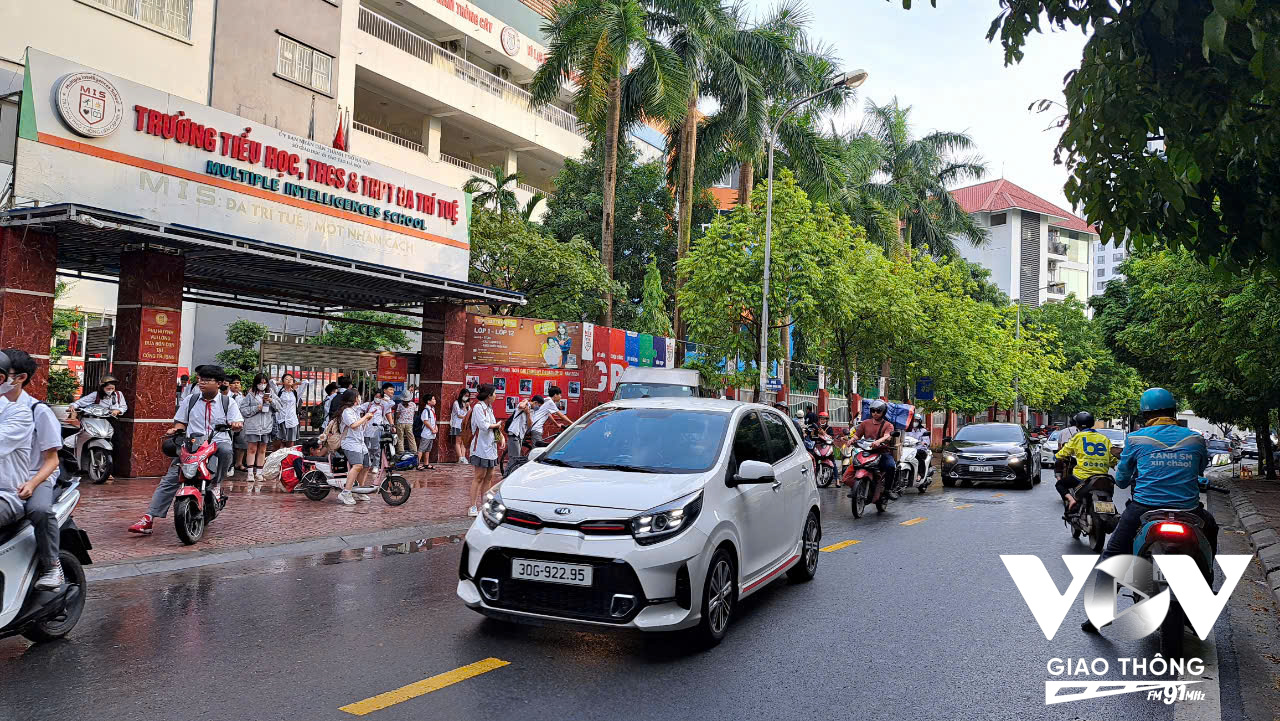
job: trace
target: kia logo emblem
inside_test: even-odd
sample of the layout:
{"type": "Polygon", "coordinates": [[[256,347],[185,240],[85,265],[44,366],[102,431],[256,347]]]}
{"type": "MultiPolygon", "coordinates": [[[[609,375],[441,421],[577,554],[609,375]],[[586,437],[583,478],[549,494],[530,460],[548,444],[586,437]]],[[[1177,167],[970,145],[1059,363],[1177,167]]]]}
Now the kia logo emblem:
{"type": "Polygon", "coordinates": [[[572,509],[568,507],[557,507],[554,512],[558,515],[566,516],[572,513],[572,509]]]}

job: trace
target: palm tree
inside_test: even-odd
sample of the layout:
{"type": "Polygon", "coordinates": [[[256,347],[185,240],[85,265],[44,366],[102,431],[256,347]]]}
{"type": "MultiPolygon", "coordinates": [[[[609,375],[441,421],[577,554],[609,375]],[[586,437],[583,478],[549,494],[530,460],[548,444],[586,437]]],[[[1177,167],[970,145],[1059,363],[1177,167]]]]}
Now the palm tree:
{"type": "Polygon", "coordinates": [[[533,214],[540,203],[547,198],[546,194],[540,191],[536,191],[521,211],[522,218],[527,222],[531,222],[533,214]]]}
{"type": "MultiPolygon", "coordinates": [[[[784,30],[767,25],[749,26],[741,5],[726,6],[719,0],[649,0],[652,32],[664,39],[684,65],[688,79],[687,104],[683,122],[668,125],[668,148],[676,148],[671,159],[680,211],[678,227],[677,258],[684,258],[690,244],[698,149],[699,121],[698,102],[704,96],[717,102],[717,112],[708,116],[702,130],[711,147],[702,153],[706,157],[729,145],[733,138],[749,138],[767,115],[768,93],[763,78],[767,75],[786,77],[797,73],[800,60],[784,30]]],[[[677,337],[684,337],[685,326],[677,305],[675,316],[677,337]]],[[[684,280],[677,276],[677,294],[684,280]]]]}
{"type": "Polygon", "coordinates": [[[936,256],[954,256],[957,251],[953,238],[958,235],[976,247],[986,242],[988,234],[959,204],[948,191],[949,187],[964,181],[980,179],[986,172],[986,166],[975,156],[957,157],[974,149],[973,139],[963,132],[935,131],[920,138],[913,137],[910,122],[910,107],[902,108],[895,97],[892,102],[881,106],[869,101],[861,134],[878,145],[876,172],[856,192],[894,212],[902,226],[901,239],[896,246],[927,247],[936,256]]]}
{"type": "MultiPolygon", "coordinates": [[[[547,104],[559,95],[561,81],[572,76],[577,87],[573,102],[580,121],[592,132],[603,134],[604,148],[601,253],[610,280],[614,270],[614,216],[616,192],[618,143],[623,128],[624,78],[627,86],[628,121],[642,114],[676,123],[683,117],[688,78],[679,58],[651,32],[648,9],[642,0],[573,0],[558,8],[542,29],[551,41],[546,61],[535,75],[530,90],[535,103],[547,104]]],[[[605,325],[612,325],[612,294],[605,295],[605,325]]]]}
{"type": "Polygon", "coordinates": [[[489,169],[493,177],[474,176],[463,185],[463,191],[474,195],[473,202],[483,207],[490,207],[502,214],[516,213],[519,208],[519,202],[512,188],[518,185],[523,176],[518,172],[507,173],[502,165],[492,165],[489,169]]]}

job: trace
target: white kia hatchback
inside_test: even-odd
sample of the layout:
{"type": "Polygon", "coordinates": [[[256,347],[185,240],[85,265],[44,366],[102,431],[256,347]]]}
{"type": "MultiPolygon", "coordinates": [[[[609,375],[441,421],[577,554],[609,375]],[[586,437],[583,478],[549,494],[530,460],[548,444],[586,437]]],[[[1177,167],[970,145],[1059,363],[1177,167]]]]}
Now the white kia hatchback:
{"type": "Polygon", "coordinates": [[[793,581],[810,581],[816,571],[821,534],[819,498],[809,457],[791,420],[769,407],[724,400],[689,398],[657,398],[616,401],[596,408],[568,427],[550,446],[533,450],[530,460],[491,492],[464,539],[457,592],[470,609],[505,620],[538,622],[548,620],[656,631],[695,628],[712,644],[722,639],[739,601],[786,572],[793,581]]]}

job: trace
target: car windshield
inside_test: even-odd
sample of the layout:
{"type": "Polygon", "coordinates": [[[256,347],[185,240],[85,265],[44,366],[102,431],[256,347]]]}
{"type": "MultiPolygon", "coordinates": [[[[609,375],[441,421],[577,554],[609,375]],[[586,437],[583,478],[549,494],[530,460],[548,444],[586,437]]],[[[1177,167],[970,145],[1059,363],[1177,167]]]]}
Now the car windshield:
{"type": "Polygon", "coordinates": [[[562,433],[536,462],[567,467],[607,469],[655,473],[694,473],[708,471],[715,463],[723,443],[730,415],[722,412],[659,408],[625,408],[605,406],[595,411],[562,433]]]}
{"type": "Polygon", "coordinates": [[[1125,438],[1125,434],[1122,430],[1116,429],[1102,428],[1104,429],[1094,429],[1099,433],[1105,436],[1114,443],[1115,442],[1122,442],[1125,438]]]}
{"type": "Polygon", "coordinates": [[[689,386],[668,384],[650,383],[621,383],[617,388],[614,396],[615,400],[619,400],[652,397],[697,397],[696,389],[689,386]]]}
{"type": "Polygon", "coordinates": [[[1017,426],[1009,424],[976,424],[963,427],[957,433],[954,440],[959,441],[986,443],[1009,443],[1014,444],[1023,442],[1022,432],[1017,426]]]}
{"type": "Polygon", "coordinates": [[[1217,452],[1230,452],[1230,443],[1224,440],[1216,439],[1212,439],[1207,443],[1209,450],[1217,452]]]}

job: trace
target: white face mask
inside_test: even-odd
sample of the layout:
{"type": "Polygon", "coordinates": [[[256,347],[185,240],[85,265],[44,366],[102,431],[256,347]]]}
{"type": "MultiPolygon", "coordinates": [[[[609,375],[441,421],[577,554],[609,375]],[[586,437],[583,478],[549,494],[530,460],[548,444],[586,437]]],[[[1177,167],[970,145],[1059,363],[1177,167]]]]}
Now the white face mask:
{"type": "Polygon", "coordinates": [[[264,384],[259,384],[257,387],[258,391],[265,391],[268,385],[264,384]]]}
{"type": "Polygon", "coordinates": [[[15,388],[15,384],[7,380],[0,384],[0,395],[4,395],[9,393],[15,388]]]}

